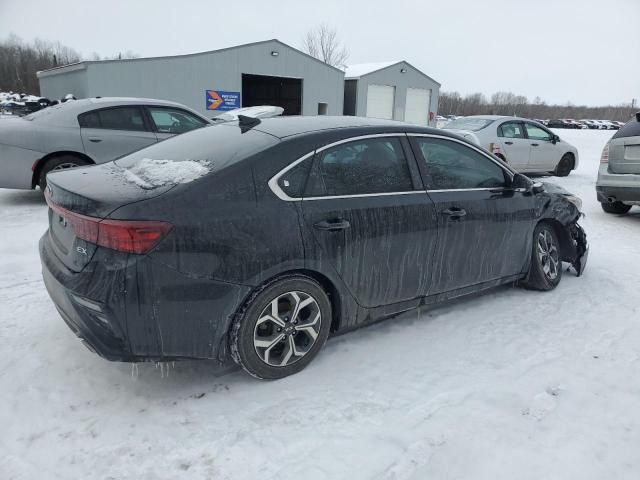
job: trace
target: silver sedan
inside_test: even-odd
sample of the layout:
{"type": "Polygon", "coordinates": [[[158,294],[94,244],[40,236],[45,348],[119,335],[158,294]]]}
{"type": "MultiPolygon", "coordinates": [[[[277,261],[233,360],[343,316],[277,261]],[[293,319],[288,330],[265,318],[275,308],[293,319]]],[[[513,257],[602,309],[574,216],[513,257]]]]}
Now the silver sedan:
{"type": "Polygon", "coordinates": [[[67,102],[49,107],[29,115],[0,122],[0,188],[34,189],[37,185],[44,190],[47,172],[83,165],[97,164],[109,161],[174,135],[212,124],[211,120],[180,104],[166,101],[134,98],[93,98],[67,102]]]}
{"type": "Polygon", "coordinates": [[[471,116],[455,119],[446,124],[443,128],[458,134],[485,148],[507,162],[513,168],[519,172],[528,173],[552,173],[558,176],[567,176],[573,170],[577,168],[579,160],[577,149],[540,123],[525,118],[485,115],[487,116],[471,116]]]}

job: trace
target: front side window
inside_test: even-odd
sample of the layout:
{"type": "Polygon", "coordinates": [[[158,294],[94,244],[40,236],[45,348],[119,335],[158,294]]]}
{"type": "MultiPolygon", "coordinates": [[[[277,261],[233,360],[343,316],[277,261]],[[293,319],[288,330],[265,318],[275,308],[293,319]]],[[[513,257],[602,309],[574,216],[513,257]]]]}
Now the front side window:
{"type": "Polygon", "coordinates": [[[464,145],[453,141],[431,138],[417,138],[418,145],[426,163],[427,177],[427,189],[434,190],[489,188],[505,187],[506,182],[506,175],[505,170],[488,158],[475,150],[464,145]]]}
{"type": "Polygon", "coordinates": [[[396,138],[383,137],[354,141],[331,148],[318,153],[307,185],[305,196],[333,196],[401,192],[410,191],[414,189],[410,170],[400,141],[396,138]]]}
{"type": "Polygon", "coordinates": [[[533,140],[537,140],[550,141],[552,135],[545,130],[533,124],[529,123],[525,123],[525,126],[528,138],[533,140]]]}
{"type": "Polygon", "coordinates": [[[506,122],[501,125],[498,130],[498,136],[506,138],[518,138],[525,139],[522,124],[519,122],[506,122]]]}
{"type": "Polygon", "coordinates": [[[118,130],[139,131],[145,131],[146,127],[143,119],[142,110],[138,107],[132,106],[130,107],[122,107],[110,108],[84,113],[78,117],[79,124],[83,128],[97,128],[118,130]]]}
{"type": "Polygon", "coordinates": [[[158,107],[149,107],[148,109],[158,132],[162,133],[179,134],[187,132],[207,125],[203,120],[183,110],[170,108],[158,107]]]}

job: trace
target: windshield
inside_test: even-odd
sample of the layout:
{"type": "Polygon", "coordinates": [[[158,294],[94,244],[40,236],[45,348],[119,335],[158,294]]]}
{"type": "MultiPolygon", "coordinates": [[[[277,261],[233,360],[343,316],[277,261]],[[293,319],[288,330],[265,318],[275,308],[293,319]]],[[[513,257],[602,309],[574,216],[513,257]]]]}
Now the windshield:
{"type": "Polygon", "coordinates": [[[482,129],[486,127],[494,121],[493,119],[479,118],[471,118],[462,118],[453,120],[446,124],[443,128],[446,129],[460,130],[477,131],[482,129]]]}

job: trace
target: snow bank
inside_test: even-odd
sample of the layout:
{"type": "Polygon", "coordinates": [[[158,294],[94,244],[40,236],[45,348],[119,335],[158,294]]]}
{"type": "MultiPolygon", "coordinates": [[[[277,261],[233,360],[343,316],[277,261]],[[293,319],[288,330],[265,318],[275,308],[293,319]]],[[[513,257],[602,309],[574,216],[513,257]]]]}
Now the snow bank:
{"type": "Polygon", "coordinates": [[[125,178],[129,181],[135,183],[143,189],[152,189],[171,184],[189,183],[205,175],[211,171],[211,167],[208,162],[191,160],[179,161],[142,158],[130,167],[124,169],[125,178]]]}

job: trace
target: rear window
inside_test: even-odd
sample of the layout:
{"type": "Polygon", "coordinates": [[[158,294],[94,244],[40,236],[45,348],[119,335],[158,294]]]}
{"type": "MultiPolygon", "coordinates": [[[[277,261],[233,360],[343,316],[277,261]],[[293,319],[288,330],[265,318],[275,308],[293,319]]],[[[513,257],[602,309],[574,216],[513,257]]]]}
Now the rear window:
{"type": "Polygon", "coordinates": [[[143,165],[153,162],[157,165],[165,165],[167,170],[173,169],[171,162],[196,162],[207,167],[210,173],[218,171],[265,149],[279,142],[277,138],[253,129],[242,133],[240,128],[234,124],[219,124],[205,127],[170,138],[120,158],[115,161],[118,166],[128,169],[136,169],[143,165]]]}
{"type": "Polygon", "coordinates": [[[85,113],[78,117],[79,125],[83,128],[96,128],[131,131],[144,131],[147,129],[144,122],[141,108],[134,106],[119,107],[103,109],[85,113]]]}
{"type": "Polygon", "coordinates": [[[629,137],[640,136],[640,123],[636,120],[632,120],[627,123],[617,131],[612,139],[629,137]]]}
{"type": "Polygon", "coordinates": [[[491,119],[479,118],[462,118],[460,119],[452,120],[443,127],[445,129],[459,130],[478,131],[486,127],[495,121],[491,119]]]}

